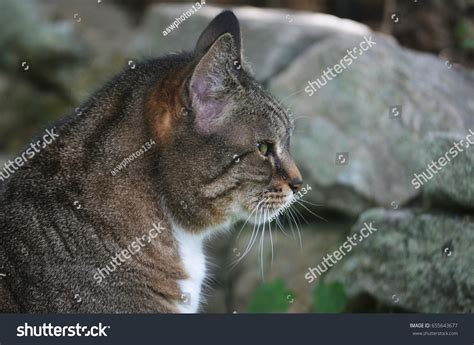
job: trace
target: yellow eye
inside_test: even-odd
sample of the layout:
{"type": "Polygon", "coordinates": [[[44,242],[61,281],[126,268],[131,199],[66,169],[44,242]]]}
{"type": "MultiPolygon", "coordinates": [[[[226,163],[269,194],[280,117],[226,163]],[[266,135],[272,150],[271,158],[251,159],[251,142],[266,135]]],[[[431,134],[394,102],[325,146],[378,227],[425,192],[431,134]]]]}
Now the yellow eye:
{"type": "Polygon", "coordinates": [[[270,152],[271,145],[268,143],[263,142],[261,143],[257,143],[257,146],[259,151],[263,156],[267,156],[270,152]]]}

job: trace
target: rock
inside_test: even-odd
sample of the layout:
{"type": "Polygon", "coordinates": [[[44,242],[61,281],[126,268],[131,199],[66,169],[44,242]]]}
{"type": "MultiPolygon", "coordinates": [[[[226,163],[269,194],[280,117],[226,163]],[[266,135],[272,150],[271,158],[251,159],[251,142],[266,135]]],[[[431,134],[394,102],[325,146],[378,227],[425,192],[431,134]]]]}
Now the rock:
{"type": "Polygon", "coordinates": [[[2,104],[2,115],[0,118],[0,148],[15,155],[23,146],[27,145],[33,136],[51,123],[68,109],[68,102],[56,94],[49,92],[45,92],[34,85],[27,80],[19,79],[10,80],[5,77],[0,72],[0,104],[2,104]],[[8,87],[3,87],[3,81],[8,81],[6,85],[8,87]]]}
{"type": "Polygon", "coordinates": [[[65,2],[53,0],[46,2],[5,0],[0,3],[0,47],[5,53],[0,56],[0,98],[3,108],[3,115],[0,121],[0,150],[17,151],[40,129],[77,107],[96,89],[110,77],[118,72],[127,65],[128,56],[136,56],[128,51],[129,44],[134,33],[125,14],[112,4],[78,1],[65,2]]]}
{"type": "Polygon", "coordinates": [[[71,56],[78,56],[81,46],[73,44],[70,40],[73,28],[69,23],[50,23],[43,20],[39,17],[39,8],[37,2],[32,0],[25,0],[20,2],[12,0],[4,0],[1,4],[0,10],[2,22],[1,23],[2,30],[0,36],[0,45],[5,49],[8,45],[10,49],[3,54],[1,60],[3,67],[9,63],[16,63],[19,57],[25,57],[17,55],[27,53],[34,57],[49,58],[54,58],[51,53],[60,55],[64,57],[71,56]],[[21,21],[17,20],[21,16],[21,21]]]}
{"type": "Polygon", "coordinates": [[[73,0],[66,2],[58,0],[49,0],[42,5],[43,18],[49,20],[53,18],[74,25],[74,39],[72,43],[81,46],[82,57],[80,63],[75,69],[72,65],[65,74],[61,74],[61,84],[65,86],[70,93],[72,106],[75,107],[78,103],[83,101],[96,89],[126,66],[129,60],[134,62],[143,57],[136,52],[130,50],[130,43],[136,39],[135,32],[127,15],[114,3],[106,1],[99,3],[95,1],[90,1],[73,0]]]}
{"type": "Polygon", "coordinates": [[[81,56],[81,45],[74,40],[72,26],[66,22],[50,23],[39,18],[39,8],[36,2],[28,0],[22,1],[5,0],[0,3],[0,48],[3,52],[0,58],[0,98],[2,106],[2,116],[0,128],[0,149],[13,152],[21,148],[39,128],[45,127],[45,123],[55,119],[64,113],[70,100],[69,83],[63,78],[67,74],[70,79],[73,70],[81,56]]]}
{"type": "MultiPolygon", "coordinates": [[[[294,61],[287,69],[271,80],[269,87],[272,92],[290,106],[296,118],[297,128],[293,137],[292,151],[301,170],[306,183],[310,184],[315,192],[308,196],[310,200],[354,216],[372,205],[388,206],[393,202],[403,204],[420,194],[411,184],[413,173],[423,168],[416,153],[423,143],[423,139],[429,132],[448,132],[462,134],[474,126],[474,102],[471,97],[474,92],[474,80],[472,73],[462,69],[450,68],[441,60],[431,55],[418,53],[403,48],[386,36],[371,34],[376,44],[352,61],[342,72],[311,96],[305,90],[309,81],[313,81],[322,76],[325,69],[337,63],[347,54],[346,50],[358,46],[365,38],[349,36],[330,37],[322,42],[315,44],[294,61]],[[336,165],[336,153],[348,152],[349,156],[345,165],[336,165]],[[390,108],[398,105],[398,117],[389,117],[390,108]]],[[[397,109],[393,108],[393,115],[397,114],[397,109]]]]}
{"type": "MultiPolygon", "coordinates": [[[[102,52],[107,56],[114,52],[121,52],[134,37],[135,33],[130,19],[124,11],[113,2],[104,0],[99,3],[97,0],[84,2],[83,0],[70,0],[66,2],[59,0],[49,0],[41,2],[41,18],[51,21],[53,19],[71,23],[78,38],[82,44],[85,44],[87,50],[97,53],[102,52]]],[[[95,56],[100,59],[100,53],[95,56]]]]}
{"type": "Polygon", "coordinates": [[[51,23],[39,18],[39,7],[36,1],[29,0],[21,1],[5,0],[0,3],[0,48],[3,53],[0,58],[0,68],[18,77],[31,80],[35,79],[45,88],[60,88],[60,91],[66,91],[58,86],[58,78],[62,68],[68,68],[82,57],[82,46],[74,37],[72,23],[64,22],[51,23]]]}
{"type": "Polygon", "coordinates": [[[382,209],[371,209],[363,214],[353,228],[351,234],[357,233],[362,227],[364,222],[372,222],[377,231],[358,244],[329,274],[328,281],[341,280],[348,289],[350,296],[354,297],[363,293],[368,293],[388,305],[394,305],[408,310],[426,313],[462,313],[474,311],[474,267],[471,262],[474,255],[474,218],[469,216],[449,217],[439,214],[423,213],[412,210],[389,211],[382,209]]]}
{"type": "MultiPolygon", "coordinates": [[[[284,69],[299,55],[315,42],[322,40],[337,34],[360,35],[370,33],[367,26],[348,20],[340,19],[331,15],[303,13],[270,9],[260,9],[252,7],[236,7],[231,8],[239,19],[241,25],[244,54],[252,66],[258,80],[266,81],[278,72],[284,69]]],[[[193,14],[168,34],[164,37],[163,32],[175,19],[191,8],[193,3],[180,5],[163,4],[155,5],[149,9],[135,45],[135,50],[144,52],[152,56],[156,56],[167,53],[193,49],[199,35],[207,25],[223,8],[206,5],[193,14]]]]}
{"type": "MultiPolygon", "coordinates": [[[[434,133],[426,138],[422,149],[419,154],[421,162],[424,164],[425,169],[433,161],[437,162],[441,156],[451,158],[448,162],[440,162],[447,165],[436,164],[441,168],[435,175],[426,170],[416,172],[419,177],[423,171],[426,177],[434,176],[423,185],[423,190],[428,204],[437,204],[454,208],[461,206],[470,209],[474,209],[474,145],[469,144],[468,140],[474,143],[474,134],[466,140],[466,136],[470,134],[467,130],[463,135],[455,135],[447,133],[434,133]],[[462,140],[464,141],[459,145],[461,152],[457,150],[453,143],[462,140]]],[[[420,177],[421,182],[425,181],[420,177]]],[[[474,133],[474,128],[470,130],[474,133]]]]}

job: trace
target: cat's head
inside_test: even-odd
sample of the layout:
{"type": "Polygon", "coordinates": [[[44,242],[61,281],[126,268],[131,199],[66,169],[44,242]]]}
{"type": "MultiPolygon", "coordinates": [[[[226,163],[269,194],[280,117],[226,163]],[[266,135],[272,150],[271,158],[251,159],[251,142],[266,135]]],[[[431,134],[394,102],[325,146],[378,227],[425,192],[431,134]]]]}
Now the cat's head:
{"type": "Polygon", "coordinates": [[[250,222],[263,222],[265,215],[268,219],[289,202],[302,183],[301,175],[290,155],[290,140],[293,129],[293,121],[281,104],[265,91],[246,70],[242,60],[241,40],[239,22],[232,12],[224,11],[211,22],[198,39],[194,52],[177,70],[172,70],[164,80],[160,80],[155,87],[156,92],[150,94],[148,114],[153,131],[159,144],[158,174],[157,178],[163,200],[173,219],[184,228],[196,231],[214,227],[250,216],[250,222]]]}

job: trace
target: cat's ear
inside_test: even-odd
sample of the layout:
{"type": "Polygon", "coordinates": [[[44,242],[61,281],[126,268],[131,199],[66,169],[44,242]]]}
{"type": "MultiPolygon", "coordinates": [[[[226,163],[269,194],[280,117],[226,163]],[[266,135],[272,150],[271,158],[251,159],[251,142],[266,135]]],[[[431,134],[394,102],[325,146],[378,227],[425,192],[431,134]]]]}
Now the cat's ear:
{"type": "Polygon", "coordinates": [[[233,70],[240,69],[241,59],[241,54],[240,31],[238,20],[232,12],[228,11],[224,11],[211,22],[201,35],[195,49],[195,53],[199,60],[192,74],[189,84],[189,94],[191,103],[195,116],[195,124],[198,131],[205,134],[215,132],[223,122],[229,100],[228,96],[231,92],[231,82],[233,79],[230,74],[233,70]]]}
{"type": "Polygon", "coordinates": [[[241,48],[241,38],[240,25],[238,19],[232,11],[227,10],[222,12],[212,20],[206,28],[201,34],[197,42],[195,49],[195,54],[205,54],[214,43],[223,35],[227,33],[231,35],[234,41],[235,47],[239,54],[238,58],[240,58],[241,48]]]}

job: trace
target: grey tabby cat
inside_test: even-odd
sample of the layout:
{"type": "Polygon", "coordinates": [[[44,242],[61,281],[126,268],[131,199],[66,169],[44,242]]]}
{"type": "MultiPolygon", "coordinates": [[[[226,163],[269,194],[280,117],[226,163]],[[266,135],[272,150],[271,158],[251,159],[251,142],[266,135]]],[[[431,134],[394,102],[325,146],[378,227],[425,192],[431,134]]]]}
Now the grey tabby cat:
{"type": "Polygon", "coordinates": [[[0,280],[0,312],[57,313],[82,312],[89,313],[198,312],[201,299],[202,283],[206,276],[206,265],[203,244],[208,235],[262,210],[270,217],[288,202],[303,183],[289,152],[292,122],[286,112],[246,71],[242,64],[241,38],[238,20],[232,12],[224,11],[213,20],[200,36],[193,52],[170,55],[138,64],[134,70],[126,69],[96,92],[82,107],[82,115],[71,114],[55,125],[58,138],[39,152],[3,183],[0,199],[0,273],[7,275],[0,280]],[[118,164],[137,151],[142,152],[128,161],[127,166],[117,169],[118,164]],[[147,150],[140,149],[147,142],[147,150]]]}

